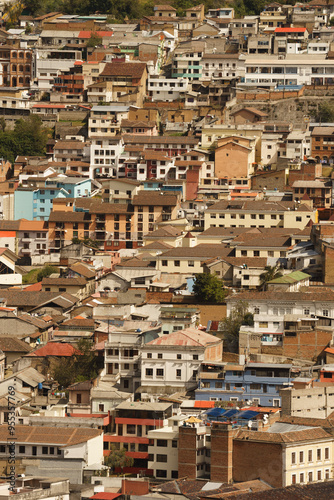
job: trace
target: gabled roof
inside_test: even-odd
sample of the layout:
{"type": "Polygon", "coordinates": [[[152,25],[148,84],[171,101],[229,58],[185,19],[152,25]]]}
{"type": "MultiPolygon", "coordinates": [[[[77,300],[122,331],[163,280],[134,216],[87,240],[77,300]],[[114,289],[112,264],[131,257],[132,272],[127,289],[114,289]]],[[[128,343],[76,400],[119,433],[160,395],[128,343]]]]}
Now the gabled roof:
{"type": "Polygon", "coordinates": [[[87,282],[86,278],[82,277],[74,278],[65,277],[53,278],[49,277],[51,278],[43,278],[42,282],[42,286],[50,285],[50,286],[54,285],[71,286],[84,286],[88,283],[87,282]]]}
{"type": "Polygon", "coordinates": [[[76,262],[78,263],[72,264],[73,265],[69,266],[69,269],[82,276],[88,279],[96,277],[95,276],[95,271],[91,269],[87,266],[84,264],[80,262],[76,262]]]}
{"type": "Polygon", "coordinates": [[[155,206],[176,206],[177,202],[177,196],[172,194],[165,194],[160,192],[141,190],[138,194],[133,197],[132,204],[135,206],[139,205],[140,206],[146,206],[150,205],[155,206]]]}
{"type": "Polygon", "coordinates": [[[9,352],[15,352],[26,353],[31,351],[31,347],[25,342],[21,340],[14,337],[11,337],[8,335],[4,336],[0,336],[0,350],[4,352],[4,353],[9,352]]]}
{"type": "Polygon", "coordinates": [[[161,238],[170,237],[174,238],[182,235],[182,231],[179,229],[171,225],[167,225],[165,226],[160,228],[156,230],[149,233],[149,234],[145,235],[147,239],[149,239],[153,237],[161,238]]]}
{"type": "Polygon", "coordinates": [[[66,343],[48,342],[46,345],[27,355],[29,356],[46,357],[50,356],[63,357],[70,357],[76,354],[81,353],[70,344],[66,343]]]}
{"type": "Polygon", "coordinates": [[[7,306],[12,307],[29,307],[29,306],[33,308],[38,307],[49,302],[54,301],[60,298],[64,298],[68,304],[67,308],[77,302],[77,298],[71,295],[66,293],[52,292],[41,292],[37,293],[33,291],[20,290],[8,289],[0,290],[0,298],[4,298],[7,302],[7,306]]]}
{"type": "MultiPolygon", "coordinates": [[[[61,430],[57,427],[42,427],[38,425],[20,425],[16,427],[15,437],[17,443],[46,444],[62,446],[71,446],[83,443],[102,434],[103,430],[84,427],[62,427],[61,430]]],[[[6,424],[0,426],[0,442],[7,442],[8,432],[8,425],[6,424]]]]}
{"type": "Polygon", "coordinates": [[[103,70],[100,74],[101,77],[107,76],[124,77],[141,78],[143,74],[146,69],[146,63],[139,63],[121,62],[117,62],[115,61],[111,63],[106,63],[106,64],[103,70]]]}
{"type": "Polygon", "coordinates": [[[272,280],[268,281],[268,283],[273,284],[290,284],[297,283],[301,281],[305,280],[311,277],[309,274],[304,273],[301,271],[296,271],[289,274],[282,276],[279,277],[272,280]]]}
{"type": "Polygon", "coordinates": [[[149,346],[171,346],[204,347],[210,344],[220,342],[220,339],[214,336],[193,328],[189,328],[171,333],[153,340],[144,345],[149,346]]]}

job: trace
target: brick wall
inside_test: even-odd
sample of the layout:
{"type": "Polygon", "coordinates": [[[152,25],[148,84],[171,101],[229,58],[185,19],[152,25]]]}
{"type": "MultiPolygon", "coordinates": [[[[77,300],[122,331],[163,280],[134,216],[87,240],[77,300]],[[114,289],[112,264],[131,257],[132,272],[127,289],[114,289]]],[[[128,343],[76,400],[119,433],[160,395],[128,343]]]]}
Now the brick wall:
{"type": "Polygon", "coordinates": [[[188,427],[182,427],[182,425],[179,429],[178,456],[178,469],[179,477],[186,477],[189,479],[196,479],[196,475],[197,471],[196,464],[197,453],[196,449],[197,437],[196,428],[188,427]]]}
{"type": "Polygon", "coordinates": [[[290,337],[284,336],[283,341],[283,355],[287,357],[305,359],[315,361],[320,355],[332,338],[332,331],[315,330],[310,332],[297,332],[297,337],[290,337]]]}
{"type": "Polygon", "coordinates": [[[232,424],[221,424],[217,423],[212,425],[211,436],[211,473],[210,480],[216,482],[223,482],[228,483],[232,481],[233,477],[233,437],[236,431],[232,430],[232,424]]]}
{"type": "Polygon", "coordinates": [[[238,102],[247,100],[251,101],[253,100],[257,101],[274,100],[272,101],[279,100],[288,98],[292,98],[301,97],[304,93],[304,87],[297,91],[293,91],[261,92],[237,92],[236,97],[238,102]]]}
{"type": "MultiPolygon", "coordinates": [[[[324,274],[323,278],[323,282],[326,284],[330,284],[334,283],[334,248],[328,247],[330,246],[325,246],[324,251],[324,259],[323,274],[324,274]]],[[[331,229],[333,228],[329,228],[327,229],[331,229]]]]}
{"type": "Polygon", "coordinates": [[[282,480],[283,471],[282,467],[283,461],[281,444],[253,442],[249,441],[239,441],[235,439],[233,443],[233,481],[248,481],[258,479],[266,481],[275,488],[283,487],[282,480]]]}

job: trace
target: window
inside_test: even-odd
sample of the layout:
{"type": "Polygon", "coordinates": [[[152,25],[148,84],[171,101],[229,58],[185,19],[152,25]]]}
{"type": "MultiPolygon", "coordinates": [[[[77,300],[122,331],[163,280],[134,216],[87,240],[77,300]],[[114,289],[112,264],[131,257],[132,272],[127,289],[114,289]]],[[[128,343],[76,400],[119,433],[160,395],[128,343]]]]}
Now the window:
{"type": "Polygon", "coordinates": [[[166,463],[167,461],[167,455],[157,454],[156,461],[158,462],[162,462],[166,463]]]}
{"type": "Polygon", "coordinates": [[[180,360],[182,359],[182,355],[181,354],[177,354],[177,359],[180,360]]]}
{"type": "Polygon", "coordinates": [[[329,469],[325,469],[325,478],[326,480],[330,479],[330,471],[329,469]]]}
{"type": "Polygon", "coordinates": [[[293,485],[296,484],[296,474],[293,474],[291,477],[291,482],[293,485]]]}
{"type": "Polygon", "coordinates": [[[42,454],[46,455],[47,453],[48,455],[48,447],[43,446],[42,449],[42,454]]]}
{"type": "Polygon", "coordinates": [[[325,460],[329,460],[329,449],[327,446],[325,449],[325,460]]]}
{"type": "Polygon", "coordinates": [[[195,261],[192,260],[188,261],[188,267],[194,267],[194,262],[195,261]]]}
{"type": "Polygon", "coordinates": [[[198,358],[199,360],[198,355],[193,355],[193,360],[198,360],[198,358]]]}
{"type": "Polygon", "coordinates": [[[23,453],[21,454],[25,453],[25,446],[21,446],[23,445],[19,446],[19,453],[23,453]]]}
{"type": "Polygon", "coordinates": [[[312,462],[313,460],[313,454],[312,450],[309,450],[308,453],[308,462],[312,462]]]}
{"type": "Polygon", "coordinates": [[[310,309],[306,308],[304,310],[304,315],[310,315],[310,309]]]}
{"type": "Polygon", "coordinates": [[[181,378],[181,369],[176,369],[176,376],[177,378],[181,378]]]}
{"type": "Polygon", "coordinates": [[[167,471],[165,470],[161,470],[157,469],[156,472],[156,477],[159,478],[166,478],[167,476],[167,471]]]}
{"type": "Polygon", "coordinates": [[[164,375],[164,369],[157,369],[156,372],[156,376],[159,377],[163,377],[164,375]]]}
{"type": "Polygon", "coordinates": [[[319,470],[317,472],[317,480],[320,481],[321,481],[322,477],[322,472],[323,471],[319,470]]]}
{"type": "Polygon", "coordinates": [[[218,389],[222,389],[223,385],[223,383],[221,382],[215,382],[215,388],[218,389]]]}
{"type": "Polygon", "coordinates": [[[161,439],[157,439],[157,447],[167,447],[168,443],[167,444],[167,440],[161,439]]]}
{"type": "Polygon", "coordinates": [[[0,445],[0,451],[1,453],[5,453],[6,451],[6,446],[4,445],[0,445]]]}
{"type": "Polygon", "coordinates": [[[313,473],[311,470],[308,474],[308,482],[312,482],[313,480],[313,473]]]}
{"type": "Polygon", "coordinates": [[[158,359],[162,359],[163,358],[163,354],[162,353],[158,353],[158,357],[157,355],[158,359]]]}
{"type": "Polygon", "coordinates": [[[291,462],[292,464],[296,464],[296,453],[294,452],[292,452],[291,457],[291,462]]]}
{"type": "Polygon", "coordinates": [[[304,483],[304,473],[300,473],[300,483],[304,483]]]}
{"type": "Polygon", "coordinates": [[[152,353],[147,353],[147,358],[150,359],[152,358],[152,353]]]}
{"type": "Polygon", "coordinates": [[[300,451],[299,456],[299,461],[300,463],[304,463],[304,452],[302,451],[300,451]]]}
{"type": "Polygon", "coordinates": [[[55,448],[54,447],[50,447],[49,452],[49,454],[54,455],[55,452],[55,448]]]}
{"type": "Polygon", "coordinates": [[[321,459],[321,449],[318,448],[317,451],[317,461],[320,461],[321,459]]]}
{"type": "Polygon", "coordinates": [[[162,266],[166,267],[168,265],[168,261],[166,260],[162,260],[162,266]]]}
{"type": "Polygon", "coordinates": [[[323,316],[324,316],[328,317],[329,315],[329,310],[325,309],[324,311],[323,309],[323,316]]]}
{"type": "Polygon", "coordinates": [[[147,368],[146,371],[146,377],[153,377],[153,369],[149,368],[147,368]]]}
{"type": "Polygon", "coordinates": [[[127,424],[127,434],[135,434],[136,432],[136,425],[131,424],[127,424]]]}
{"type": "Polygon", "coordinates": [[[172,446],[173,448],[177,448],[177,440],[172,440],[172,446]]]}
{"type": "Polygon", "coordinates": [[[259,328],[268,328],[268,322],[259,322],[259,328]]]}

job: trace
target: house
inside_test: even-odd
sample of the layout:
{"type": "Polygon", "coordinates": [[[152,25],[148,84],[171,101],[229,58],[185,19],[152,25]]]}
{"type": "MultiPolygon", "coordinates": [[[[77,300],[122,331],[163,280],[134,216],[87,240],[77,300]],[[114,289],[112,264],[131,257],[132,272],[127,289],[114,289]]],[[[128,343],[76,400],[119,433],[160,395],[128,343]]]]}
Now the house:
{"type": "Polygon", "coordinates": [[[1,296],[6,302],[8,307],[14,307],[18,309],[18,311],[23,311],[28,312],[33,311],[42,315],[51,314],[58,315],[69,311],[75,304],[79,300],[67,293],[38,292],[14,289],[5,289],[1,291],[1,296]]]}
{"type": "MultiPolygon", "coordinates": [[[[17,466],[22,467],[26,475],[36,473],[36,461],[38,465],[38,471],[42,476],[51,477],[65,477],[75,484],[83,484],[85,474],[101,468],[103,460],[103,430],[88,428],[62,428],[61,433],[57,427],[53,427],[34,425],[18,425],[15,431],[15,452],[17,466]]],[[[7,470],[8,444],[7,440],[8,428],[7,424],[0,426],[0,466],[4,475],[7,470]]]]}
{"type": "Polygon", "coordinates": [[[112,101],[116,102],[131,103],[134,105],[141,107],[143,105],[143,101],[146,91],[147,70],[146,63],[132,62],[118,62],[117,60],[106,64],[99,76],[101,82],[112,82],[112,101]]]}
{"type": "Polygon", "coordinates": [[[28,353],[32,350],[28,343],[20,339],[11,337],[9,336],[0,336],[0,349],[5,357],[5,364],[7,367],[17,360],[28,353]]]}
{"type": "Polygon", "coordinates": [[[221,179],[247,179],[254,173],[255,157],[255,150],[256,138],[250,138],[238,136],[228,136],[218,140],[218,145],[215,151],[215,176],[221,179]]]}
{"type": "Polygon", "coordinates": [[[90,393],[92,386],[92,381],[88,380],[87,381],[79,382],[70,385],[67,389],[69,393],[68,412],[80,414],[84,413],[91,414],[90,393]]]}
{"type": "Polygon", "coordinates": [[[148,85],[148,94],[152,99],[152,101],[174,102],[176,100],[184,98],[185,94],[189,89],[189,78],[177,78],[179,79],[162,77],[160,76],[150,75],[147,85],[148,85]]]}
{"type": "Polygon", "coordinates": [[[16,365],[19,369],[24,366],[25,367],[29,365],[34,368],[40,372],[45,374],[50,373],[62,358],[66,358],[71,357],[80,352],[69,343],[49,342],[42,347],[40,347],[26,355],[26,356],[17,362],[16,365]]]}
{"type": "Polygon", "coordinates": [[[81,299],[85,298],[90,295],[89,290],[87,290],[87,282],[86,278],[82,277],[50,277],[48,278],[43,278],[42,283],[42,291],[54,293],[57,292],[63,292],[71,294],[81,300],[81,299]]]}
{"type": "Polygon", "coordinates": [[[243,125],[247,123],[255,123],[265,121],[268,116],[267,113],[252,107],[244,107],[240,109],[229,114],[233,118],[233,123],[237,125],[243,125]]]}
{"type": "Polygon", "coordinates": [[[142,355],[141,368],[141,383],[140,392],[143,397],[155,398],[157,394],[165,393],[169,394],[180,391],[189,391],[194,390],[197,385],[197,377],[199,373],[201,365],[204,361],[220,361],[222,357],[222,341],[218,338],[193,328],[187,328],[187,329],[174,332],[149,342],[142,346],[141,351],[142,355]]]}
{"type": "Polygon", "coordinates": [[[32,257],[39,255],[47,255],[49,249],[48,230],[44,221],[29,221],[22,218],[19,222],[19,227],[17,232],[18,242],[18,255],[27,262],[31,262],[32,257]]]}

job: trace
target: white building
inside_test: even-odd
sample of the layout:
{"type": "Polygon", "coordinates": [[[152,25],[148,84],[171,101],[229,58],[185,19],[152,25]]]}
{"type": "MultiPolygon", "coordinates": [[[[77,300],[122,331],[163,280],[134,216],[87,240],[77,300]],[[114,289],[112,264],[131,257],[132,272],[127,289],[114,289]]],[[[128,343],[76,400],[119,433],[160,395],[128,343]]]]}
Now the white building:
{"type": "Polygon", "coordinates": [[[117,177],[119,157],[122,151],[123,145],[122,139],[110,137],[103,135],[91,139],[90,154],[90,170],[89,174],[90,178],[94,178],[98,176],[103,177],[117,177]]]}
{"type": "Polygon", "coordinates": [[[334,59],[326,59],[326,54],[319,54],[315,55],[309,54],[288,54],[287,56],[277,55],[247,55],[245,61],[245,83],[254,86],[267,84],[270,85],[274,84],[279,85],[296,85],[325,84],[332,81],[334,77],[334,59]]]}
{"type": "Polygon", "coordinates": [[[141,349],[141,394],[154,397],[163,393],[171,393],[182,390],[189,390],[197,388],[197,378],[200,368],[202,362],[207,360],[216,361],[221,361],[222,351],[222,341],[219,339],[202,331],[192,328],[188,328],[156,339],[143,345],[141,349]]]}
{"type": "Polygon", "coordinates": [[[167,78],[154,76],[150,76],[148,82],[148,96],[152,98],[153,101],[159,101],[172,102],[180,98],[183,98],[186,92],[190,90],[189,79],[187,78],[167,78]]]}
{"type": "Polygon", "coordinates": [[[88,124],[88,137],[91,138],[103,136],[115,136],[120,130],[121,120],[128,118],[129,105],[114,105],[106,106],[96,105],[91,108],[88,124]]]}
{"type": "Polygon", "coordinates": [[[245,56],[238,54],[212,53],[205,53],[202,58],[202,80],[206,81],[214,78],[219,79],[219,78],[234,77],[236,78],[244,76],[244,62],[245,56]]]}

